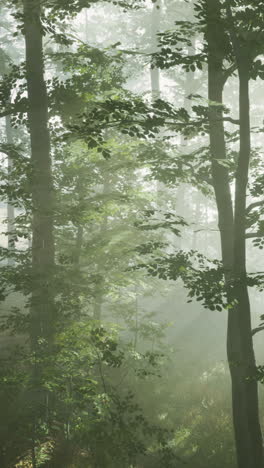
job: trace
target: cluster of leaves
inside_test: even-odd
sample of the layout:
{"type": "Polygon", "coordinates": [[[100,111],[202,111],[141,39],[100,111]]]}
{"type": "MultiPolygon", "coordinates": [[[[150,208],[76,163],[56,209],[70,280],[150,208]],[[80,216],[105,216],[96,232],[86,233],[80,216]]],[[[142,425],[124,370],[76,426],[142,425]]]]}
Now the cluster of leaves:
{"type": "MultiPolygon", "coordinates": [[[[149,424],[143,415],[141,409],[134,400],[134,395],[130,392],[116,392],[111,383],[110,375],[106,376],[111,368],[119,368],[125,359],[125,354],[118,344],[116,330],[99,327],[89,321],[71,325],[56,337],[56,351],[53,355],[52,363],[45,353],[41,353],[38,364],[44,369],[41,382],[41,389],[38,385],[38,394],[34,394],[34,387],[29,388],[28,383],[31,379],[30,374],[30,362],[36,359],[27,349],[20,349],[13,353],[14,364],[6,367],[4,354],[1,358],[1,383],[0,402],[3,415],[6,407],[9,413],[7,418],[9,430],[15,420],[15,413],[18,409],[24,427],[17,427],[14,433],[18,437],[18,431],[23,430],[23,437],[15,442],[1,424],[1,461],[8,463],[5,452],[10,456],[9,443],[13,443],[12,459],[8,462],[14,465],[18,458],[27,458],[27,440],[32,430],[32,420],[36,421],[36,417],[42,419],[42,424],[35,428],[35,434],[38,438],[40,450],[36,451],[38,463],[46,442],[58,439],[65,440],[66,456],[71,457],[73,453],[69,453],[69,447],[74,448],[74,456],[77,449],[83,451],[83,464],[86,456],[109,466],[123,466],[135,460],[139,454],[145,453],[150,440],[161,437],[160,429],[149,424]],[[43,392],[48,392],[51,397],[57,401],[55,413],[52,417],[53,423],[50,427],[41,414],[47,410],[36,401],[43,392]]],[[[63,454],[58,454],[52,445],[47,458],[55,457],[54,462],[61,463],[63,459],[63,454]]],[[[156,359],[152,352],[145,356],[151,366],[156,366],[156,359]]],[[[143,369],[140,378],[149,374],[143,369]]]]}
{"type": "Polygon", "coordinates": [[[199,300],[204,307],[213,311],[216,310],[220,311],[228,307],[224,279],[223,268],[221,262],[214,260],[209,260],[201,254],[197,252],[191,251],[187,253],[181,251],[175,255],[170,255],[166,258],[160,259],[155,265],[151,274],[156,274],[163,279],[177,280],[179,277],[188,291],[189,303],[195,298],[198,302],[199,300]],[[197,267],[194,266],[197,262],[197,267]]]}
{"type": "MultiPolygon", "coordinates": [[[[62,20],[66,20],[67,16],[71,16],[71,17],[76,15],[85,8],[91,8],[94,4],[98,3],[98,0],[69,0],[71,1],[63,0],[55,0],[57,1],[50,0],[46,0],[45,4],[46,8],[50,10],[50,16],[53,20],[57,17],[62,20]]],[[[134,2],[130,0],[107,0],[115,5],[119,6],[125,10],[130,9],[137,9],[141,7],[144,0],[135,0],[134,2]]]]}
{"type": "Polygon", "coordinates": [[[264,274],[262,273],[252,273],[254,274],[249,274],[247,278],[247,283],[249,287],[255,287],[261,292],[263,292],[264,290],[264,274]]]}
{"type": "MultiPolygon", "coordinates": [[[[164,280],[171,280],[175,281],[181,279],[185,287],[188,291],[188,303],[195,299],[201,303],[207,309],[220,311],[231,308],[235,305],[227,300],[227,292],[224,275],[225,273],[222,263],[218,260],[210,260],[200,253],[191,250],[188,252],[180,251],[175,254],[166,254],[161,257],[152,255],[148,263],[138,263],[135,268],[142,268],[146,269],[149,275],[158,277],[164,280]]],[[[247,284],[251,287],[257,287],[261,292],[263,289],[263,274],[249,274],[247,277],[247,284]]],[[[230,290],[241,280],[236,279],[232,283],[231,279],[229,285],[230,290]]]]}
{"type": "Polygon", "coordinates": [[[106,141],[104,135],[104,130],[112,128],[132,138],[147,139],[156,137],[160,132],[161,128],[171,129],[175,132],[180,132],[186,136],[199,133],[204,134],[208,131],[208,119],[200,116],[202,111],[198,105],[193,111],[198,115],[198,119],[192,119],[186,110],[183,108],[176,109],[167,102],[161,99],[157,99],[152,105],[149,105],[138,98],[128,94],[125,98],[117,97],[107,99],[103,101],[90,101],[86,112],[79,116],[79,122],[68,126],[69,130],[63,136],[64,139],[75,138],[80,138],[87,142],[89,148],[96,148],[106,158],[110,157],[110,153],[106,147],[106,141]]]}
{"type": "MultiPolygon", "coordinates": [[[[140,143],[137,156],[138,160],[146,164],[150,171],[146,178],[157,180],[169,186],[174,187],[183,182],[191,184],[207,195],[211,193],[212,184],[211,169],[211,154],[208,146],[200,146],[187,152],[183,152],[179,146],[173,144],[169,141],[163,141],[155,140],[154,142],[140,143]]],[[[230,159],[226,160],[218,160],[217,164],[225,165],[233,169],[235,165],[231,158],[234,154],[230,154],[230,159]]],[[[230,169],[230,179],[233,175],[230,169]]],[[[187,139],[193,135],[186,136],[187,139]]]]}
{"type": "Polygon", "coordinates": [[[52,111],[52,115],[60,115],[64,122],[73,121],[74,115],[79,114],[86,109],[90,101],[101,96],[106,96],[108,92],[110,95],[119,94],[119,89],[123,82],[122,66],[122,60],[120,55],[112,54],[94,47],[89,46],[85,44],[80,44],[75,52],[70,51],[57,53],[50,53],[49,58],[57,64],[58,71],[58,75],[47,81],[49,97],[49,101],[52,111]],[[65,74],[70,77],[65,79],[65,74]]]}
{"type": "Polygon", "coordinates": [[[203,66],[207,61],[207,56],[204,50],[198,53],[191,54],[190,49],[192,46],[192,38],[202,32],[201,26],[199,22],[183,21],[175,21],[175,30],[170,30],[157,34],[159,42],[159,46],[158,51],[152,54],[152,67],[156,67],[162,69],[170,69],[171,67],[180,66],[187,72],[191,71],[193,72],[197,69],[202,70],[203,66]]]}
{"type": "Polygon", "coordinates": [[[170,231],[176,235],[176,236],[180,236],[180,231],[179,227],[187,226],[187,224],[182,217],[175,215],[175,213],[162,211],[162,210],[149,209],[142,213],[142,217],[138,219],[135,223],[136,227],[141,230],[145,231],[149,231],[159,229],[166,229],[166,231],[170,231]]]}
{"type": "Polygon", "coordinates": [[[6,155],[12,162],[12,166],[8,168],[3,165],[0,170],[1,181],[0,190],[0,196],[2,201],[12,200],[12,205],[17,208],[25,208],[27,212],[31,207],[31,191],[30,184],[32,173],[32,166],[28,157],[25,156],[22,145],[3,143],[0,146],[0,152],[6,155]]]}
{"type": "Polygon", "coordinates": [[[8,68],[6,65],[6,72],[0,82],[0,115],[4,116],[7,115],[12,115],[12,122],[15,127],[19,124],[23,122],[23,115],[27,110],[27,99],[24,94],[26,89],[25,76],[25,64],[24,62],[19,65],[13,64],[9,64],[8,68]],[[13,97],[15,90],[15,97],[13,97]]]}
{"type": "Polygon", "coordinates": [[[264,178],[263,174],[257,174],[256,178],[255,179],[250,188],[251,189],[250,191],[251,195],[256,197],[264,194],[264,178]]]}
{"type": "MultiPolygon", "coordinates": [[[[178,48],[174,49],[168,45],[169,46],[164,46],[157,52],[152,54],[152,67],[163,69],[169,69],[175,66],[181,66],[186,72],[193,71],[193,73],[196,69],[203,70],[203,65],[206,61],[206,55],[202,53],[196,54],[192,56],[186,53],[186,57],[183,57],[182,52],[182,48],[178,48]]],[[[173,43],[177,38],[177,34],[175,39],[170,38],[172,34],[170,33],[168,39],[173,43]]],[[[168,43],[171,45],[171,42],[168,43]]]]}
{"type": "Polygon", "coordinates": [[[238,36],[241,47],[246,47],[252,59],[253,59],[257,56],[263,52],[263,27],[262,27],[264,18],[263,9],[263,1],[257,2],[254,0],[248,0],[244,3],[240,0],[235,0],[232,6],[233,16],[233,20],[236,27],[236,31],[238,36]]]}
{"type": "Polygon", "coordinates": [[[252,238],[254,247],[258,247],[259,249],[263,249],[264,245],[264,222],[263,218],[264,214],[264,202],[261,200],[257,200],[259,201],[254,202],[250,205],[247,214],[247,223],[246,225],[247,229],[253,229],[253,231],[248,231],[246,235],[248,238],[252,238]]]}
{"type": "Polygon", "coordinates": [[[259,236],[263,236],[261,237],[257,237],[253,239],[253,243],[254,247],[256,247],[262,250],[264,247],[264,235],[263,224],[263,220],[262,223],[262,233],[260,230],[258,233],[259,236]]]}

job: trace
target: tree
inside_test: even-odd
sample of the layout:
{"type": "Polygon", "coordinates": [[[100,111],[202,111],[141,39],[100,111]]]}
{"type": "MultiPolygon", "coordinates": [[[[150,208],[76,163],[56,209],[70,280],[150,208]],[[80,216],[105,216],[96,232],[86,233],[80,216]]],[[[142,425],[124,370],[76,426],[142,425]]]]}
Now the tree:
{"type": "MultiPolygon", "coordinates": [[[[251,14],[251,24],[258,21],[253,13],[258,14],[256,5],[250,5],[254,10],[243,8],[235,11],[237,16],[233,17],[230,2],[226,2],[226,15],[223,14],[223,5],[217,1],[207,1],[196,4],[197,17],[204,29],[207,44],[206,55],[200,61],[208,61],[208,88],[209,110],[208,116],[211,158],[211,177],[217,205],[222,254],[228,309],[228,327],[227,350],[232,383],[233,417],[237,452],[238,466],[243,467],[263,466],[262,441],[259,419],[256,368],[251,329],[250,307],[247,288],[246,255],[246,235],[247,215],[246,202],[250,155],[251,151],[250,144],[249,94],[248,85],[254,60],[260,52],[260,32],[254,32],[250,25],[246,32],[241,20],[246,20],[247,15],[251,14]],[[234,208],[231,196],[229,163],[226,152],[224,121],[229,119],[224,116],[223,94],[224,84],[237,67],[239,77],[239,122],[231,118],[230,122],[240,125],[240,148],[236,167],[235,182],[236,186],[234,208]],[[229,60],[229,69],[224,69],[224,60],[229,60]],[[228,24],[224,25],[224,17],[228,24]]],[[[164,34],[161,40],[163,47],[157,56],[162,68],[180,64],[190,68],[201,67],[198,63],[199,54],[194,55],[189,63],[181,48],[177,48],[178,54],[167,47],[181,42],[186,43],[188,39],[169,32],[164,34]]],[[[179,29],[185,31],[179,22],[179,29]]],[[[200,112],[204,115],[205,109],[200,112]]]]}
{"type": "MultiPolygon", "coordinates": [[[[11,307],[5,317],[1,314],[1,330],[11,330],[22,345],[4,360],[0,375],[1,411],[13,433],[11,439],[6,428],[0,427],[2,465],[9,468],[19,462],[47,468],[70,464],[109,467],[147,466],[170,467],[185,465],[178,454],[195,466],[230,467],[234,465],[231,412],[225,389],[227,371],[222,363],[213,363],[217,352],[218,329],[209,313],[226,309],[229,316],[228,356],[233,386],[234,422],[239,468],[258,467],[257,452],[261,460],[261,436],[258,425],[257,379],[263,378],[262,368],[256,368],[252,343],[247,287],[252,284],[263,288],[263,275],[248,275],[239,254],[245,247],[245,239],[256,234],[257,245],[261,245],[262,222],[259,199],[246,207],[245,171],[249,157],[248,120],[240,125],[249,109],[243,100],[240,120],[229,117],[223,98],[224,84],[237,69],[242,49],[252,51],[249,68],[241,71],[243,90],[247,91],[245,79],[261,73],[261,65],[252,57],[261,47],[254,30],[244,31],[243,5],[237,1],[228,8],[224,2],[204,0],[195,5],[196,19],[189,19],[187,2],[153,2],[144,10],[128,15],[123,25],[123,11],[131,2],[118,1],[119,7],[95,1],[24,1],[24,12],[14,0],[14,15],[9,21],[20,45],[22,30],[25,35],[26,65],[13,62],[0,84],[1,117],[10,116],[11,125],[23,127],[22,137],[9,145],[1,144],[0,151],[14,159],[12,169],[1,168],[0,196],[2,201],[12,200],[18,209],[14,225],[15,248],[12,252],[13,264],[6,264],[11,252],[0,246],[1,272],[1,299],[15,291],[24,302],[28,299],[26,311],[9,296],[11,307]],[[203,197],[195,217],[203,216],[205,195],[210,199],[209,219],[204,227],[206,242],[192,242],[193,225],[204,220],[191,217],[189,226],[175,207],[175,196],[183,183],[189,185],[185,200],[201,189],[203,197]],[[216,239],[209,244],[207,230],[216,231],[214,199],[217,205],[223,260],[219,258],[216,239]],[[90,7],[91,12],[85,44],[78,35],[82,9],[90,7]],[[137,73],[148,76],[151,62],[153,79],[152,95],[139,81],[137,73]],[[30,229],[33,234],[33,248],[20,248],[19,238],[28,236],[30,229]],[[153,189],[153,179],[164,184],[162,203],[153,189]],[[187,291],[187,302],[197,299],[198,303],[185,310],[186,294],[181,284],[167,283],[180,278],[187,291]],[[241,125],[241,146],[239,155],[231,140],[239,141],[239,134],[230,127],[241,125]],[[211,339],[201,343],[205,320],[211,339]],[[237,180],[236,202],[234,207],[230,191],[237,180]],[[191,92],[205,92],[208,63],[208,98],[191,92]],[[116,41],[126,29],[125,49],[116,41]],[[172,11],[177,13],[175,32],[171,28],[172,11]],[[213,346],[210,358],[200,359],[204,352],[213,346]],[[189,326],[191,312],[197,313],[196,320],[189,326]],[[180,247],[176,239],[185,228],[180,247]],[[159,67],[164,69],[158,87],[159,67]],[[179,99],[184,102],[184,108],[176,108],[179,99]],[[165,26],[170,29],[164,33],[155,34],[165,26]],[[167,345],[162,339],[169,328],[167,345]],[[181,73],[174,73],[174,65],[181,68],[181,73]],[[129,91],[130,82],[138,94],[129,91]],[[32,346],[26,342],[29,331],[32,346]],[[202,319],[203,307],[209,309],[202,319]],[[248,226],[257,232],[245,232],[248,226]],[[108,27],[114,18],[115,28],[108,27]],[[164,77],[169,86],[163,89],[164,77]],[[171,103],[160,97],[167,95],[171,103]],[[97,21],[104,14],[107,20],[97,21]],[[150,44],[154,51],[150,57],[150,44]]],[[[259,195],[263,181],[259,156],[253,151],[253,166],[258,173],[250,186],[252,197],[259,195]]],[[[251,4],[251,24],[261,12],[256,4],[251,4]]],[[[184,216],[190,211],[185,203],[184,216]]]]}
{"type": "Polygon", "coordinates": [[[54,203],[50,148],[50,139],[48,125],[48,106],[46,86],[44,76],[43,48],[42,43],[43,37],[40,16],[40,3],[30,0],[24,0],[24,16],[25,20],[24,27],[26,50],[26,75],[28,94],[28,116],[31,147],[32,177],[32,207],[33,211],[32,224],[32,277],[33,283],[31,336],[33,347],[37,347],[38,339],[43,338],[50,341],[52,334],[52,324],[54,320],[54,310],[52,286],[52,277],[54,266],[53,209],[54,203]]]}
{"type": "Polygon", "coordinates": [[[236,172],[236,186],[234,208],[234,216],[230,189],[228,169],[220,165],[218,160],[226,159],[224,128],[223,123],[223,102],[222,95],[226,78],[223,71],[223,61],[226,55],[226,49],[229,45],[227,36],[224,28],[220,2],[207,2],[208,77],[208,95],[210,106],[209,120],[210,124],[210,140],[212,159],[212,173],[218,211],[223,263],[225,274],[228,302],[233,305],[228,311],[227,351],[232,384],[233,417],[238,463],[238,467],[263,467],[262,439],[259,418],[257,382],[255,378],[256,368],[251,329],[250,306],[247,288],[246,259],[246,201],[250,154],[249,91],[248,85],[250,76],[249,71],[250,65],[248,45],[240,43],[232,20],[230,4],[227,4],[230,34],[239,76],[239,109],[240,143],[239,157],[236,172]]]}
{"type": "MultiPolygon", "coordinates": [[[[19,460],[30,460],[34,468],[42,461],[47,466],[56,466],[63,461],[63,448],[82,447],[94,451],[93,463],[129,463],[139,453],[146,451],[145,444],[160,434],[149,426],[126,394],[114,395],[109,384],[109,395],[105,395],[106,358],[112,348],[114,355],[116,348],[112,342],[108,344],[109,331],[97,330],[87,312],[87,306],[82,299],[92,302],[97,293],[96,289],[98,277],[103,275],[108,282],[102,292],[110,296],[111,287],[120,288],[124,285],[129,289],[128,273],[121,278],[119,268],[126,271],[130,257],[136,256],[137,238],[130,236],[127,244],[123,243],[124,254],[118,250],[115,244],[101,228],[108,214],[112,215],[110,235],[122,237],[128,222],[139,239],[147,240],[144,230],[136,227],[135,207],[129,206],[127,215],[124,209],[120,220],[117,214],[119,199],[124,201],[124,195],[114,188],[110,193],[101,193],[100,186],[103,179],[112,178],[113,185],[121,185],[121,191],[128,185],[131,196],[134,190],[134,163],[132,155],[125,147],[129,136],[123,136],[124,148],[119,150],[103,116],[112,113],[111,101],[103,95],[117,90],[121,77],[116,78],[112,58],[93,47],[80,47],[75,54],[60,54],[69,74],[69,64],[74,56],[73,79],[63,84],[55,77],[46,84],[44,75],[43,38],[47,32],[46,13],[43,6],[31,0],[25,0],[23,15],[17,12],[17,19],[23,19],[22,30],[25,36],[26,52],[26,75],[23,67],[13,67],[6,82],[14,93],[20,85],[23,93],[27,90],[27,98],[23,97],[22,115],[27,110],[28,119],[14,120],[18,113],[16,96],[11,104],[5,103],[3,117],[10,113],[12,123],[27,123],[32,157],[26,163],[31,185],[29,194],[25,195],[20,176],[14,183],[22,198],[25,196],[26,221],[32,219],[32,250],[24,251],[19,260],[19,249],[15,251],[17,264],[6,271],[8,285],[29,296],[29,315],[16,308],[14,312],[15,320],[7,316],[6,327],[18,331],[30,332],[31,350],[25,344],[19,365],[15,352],[10,371],[4,368],[2,379],[4,399],[10,390],[13,378],[12,406],[16,400],[24,411],[20,414],[24,427],[23,437],[18,423],[16,450],[11,454],[5,430],[3,436],[3,464],[13,465],[19,460]],[[86,340],[81,344],[79,334],[72,346],[70,355],[64,353],[70,342],[59,337],[72,333],[83,315],[94,335],[103,337],[95,342],[95,356],[103,352],[101,361],[91,356],[91,372],[87,373],[79,361],[80,374],[69,376],[69,359],[73,364],[72,355],[89,353],[86,340]],[[82,109],[101,111],[101,101],[92,100],[100,94],[108,112],[102,114],[98,122],[90,121],[96,127],[103,137],[96,142],[93,131],[79,135],[73,125],[80,118],[74,114],[82,109]],[[106,424],[111,428],[120,428],[124,448],[122,462],[115,458],[117,453],[120,460],[120,451],[113,450],[114,444],[120,444],[114,432],[108,446],[112,456],[97,448],[97,442],[108,440],[103,435],[106,424]],[[151,438],[144,440],[140,434],[137,448],[134,443],[135,431],[131,432],[131,426],[135,427],[134,414],[149,432],[151,438]],[[117,155],[112,175],[107,161],[111,152],[117,155]],[[125,432],[123,425],[126,411],[133,414],[125,432]],[[87,228],[80,243],[77,230],[83,227],[87,228]],[[73,239],[75,243],[66,253],[63,246],[73,239]],[[87,382],[98,378],[101,385],[91,387],[87,382]],[[112,242],[106,256],[100,243],[107,244],[112,242]],[[61,135],[50,116],[60,121],[61,135]],[[126,161],[120,157],[119,152],[126,155],[129,178],[126,174],[126,161]],[[87,80],[93,93],[87,100],[87,80]],[[80,431],[78,417],[87,422],[80,431]],[[101,80],[103,73],[101,69],[105,70],[110,78],[101,80]],[[109,397],[110,404],[104,409],[104,403],[109,397]],[[71,108],[69,104],[75,104],[75,97],[79,106],[71,108]],[[92,241],[93,245],[89,250],[86,245],[92,241]],[[63,183],[66,179],[68,184],[65,191],[63,183]],[[54,161],[51,165],[51,151],[54,155],[54,161]],[[56,240],[56,269],[55,264],[55,238],[56,240]],[[94,439],[87,437],[93,431],[94,439]],[[95,227],[90,222],[96,218],[95,227]],[[87,399],[87,392],[94,394],[87,399]],[[75,441],[69,440],[72,433],[75,441]],[[90,64],[86,68],[83,60],[90,64]],[[86,388],[84,398],[82,388],[86,388]],[[72,186],[75,193],[70,194],[72,186]],[[60,379],[56,377],[63,371],[60,379]],[[79,65],[81,72],[76,73],[79,65]]],[[[152,366],[153,353],[146,357],[146,364],[152,366]]],[[[148,376],[148,370],[139,368],[137,372],[148,376]]],[[[123,123],[124,134],[129,132],[129,124],[123,123]]],[[[143,212],[148,206],[141,198],[143,212]]],[[[23,173],[23,157],[18,163],[23,173]]],[[[121,106],[121,117],[123,100],[116,99],[121,106]]],[[[12,425],[16,419],[12,410],[12,425]]],[[[145,107],[138,111],[143,115],[145,107]]],[[[55,35],[52,26],[50,34],[55,35]]],[[[120,89],[120,96],[126,92],[120,89]]]]}

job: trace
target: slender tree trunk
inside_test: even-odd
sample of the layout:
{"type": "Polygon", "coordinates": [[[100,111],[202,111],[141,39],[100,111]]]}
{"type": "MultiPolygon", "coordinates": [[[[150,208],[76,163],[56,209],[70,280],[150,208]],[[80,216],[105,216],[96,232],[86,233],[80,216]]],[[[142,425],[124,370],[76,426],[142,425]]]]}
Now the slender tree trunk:
{"type": "MultiPolygon", "coordinates": [[[[93,318],[100,323],[102,319],[102,309],[104,301],[104,295],[105,279],[103,275],[104,265],[100,260],[97,266],[98,276],[97,284],[95,286],[95,291],[93,311],[93,318]]],[[[107,214],[104,214],[101,225],[99,231],[99,237],[104,237],[106,233],[107,229],[108,222],[108,218],[107,214]]],[[[108,174],[105,174],[104,182],[102,194],[105,195],[109,193],[111,189],[111,185],[108,174]]],[[[104,255],[102,258],[104,263],[104,255]]]]}
{"type": "Polygon", "coordinates": [[[75,249],[75,253],[74,262],[76,266],[79,266],[80,262],[82,245],[83,245],[83,236],[84,230],[82,225],[80,225],[77,227],[76,240],[75,249]]]}
{"type": "Polygon", "coordinates": [[[87,45],[89,41],[88,26],[88,10],[86,7],[84,10],[84,40],[87,45]]]}
{"type": "MultiPolygon", "coordinates": [[[[11,254],[15,249],[14,230],[15,213],[15,209],[12,203],[12,199],[10,197],[7,202],[7,217],[8,225],[7,223],[8,237],[8,249],[11,254]]],[[[10,116],[6,116],[5,120],[6,132],[6,139],[8,144],[11,145],[13,144],[13,137],[11,124],[10,120],[10,116]]],[[[13,163],[12,159],[13,158],[8,155],[8,174],[10,175],[12,171],[13,163]]],[[[11,265],[14,263],[14,260],[11,258],[8,259],[8,264],[11,265]]]]}
{"type": "MultiPolygon", "coordinates": [[[[236,179],[235,202],[234,231],[234,263],[233,267],[234,281],[234,296],[236,303],[233,312],[237,319],[237,326],[239,327],[240,343],[240,358],[238,362],[243,362],[240,366],[235,367],[231,365],[231,371],[237,378],[232,380],[241,380],[244,387],[244,401],[243,406],[246,412],[246,420],[244,430],[247,434],[248,456],[248,462],[245,462],[244,453],[239,460],[239,467],[252,468],[263,468],[264,464],[263,454],[262,439],[259,417],[258,388],[258,384],[255,378],[256,372],[256,367],[252,336],[251,314],[247,283],[246,260],[246,201],[249,165],[251,148],[250,141],[250,115],[249,92],[249,72],[247,62],[247,57],[238,59],[239,81],[239,108],[240,130],[240,148],[236,179]]],[[[241,423],[235,427],[236,441],[244,451],[245,435],[242,431],[241,423]]],[[[241,410],[235,398],[233,396],[233,404],[234,418],[239,419],[241,410]]],[[[234,354],[231,344],[231,363],[236,357],[236,349],[234,354]]],[[[238,382],[234,382],[235,390],[238,386],[238,382]]]]}
{"type": "MultiPolygon", "coordinates": [[[[82,251],[83,242],[84,238],[84,228],[83,224],[78,224],[77,228],[75,244],[74,260],[74,264],[79,268],[82,251]]],[[[78,201],[79,205],[82,205],[84,198],[85,193],[85,189],[81,176],[80,176],[77,181],[76,187],[76,191],[78,194],[78,201]]]]}
{"type": "MultiPolygon", "coordinates": [[[[152,5],[151,20],[151,52],[154,53],[159,50],[158,39],[157,35],[160,31],[161,13],[162,0],[158,0],[152,5]]],[[[160,82],[160,69],[154,66],[154,67],[150,66],[151,99],[153,103],[161,97],[160,82]]],[[[164,188],[164,184],[157,180],[156,182],[157,204],[157,208],[162,208],[162,196],[164,188]]]]}
{"type": "Polygon", "coordinates": [[[103,295],[100,289],[104,286],[103,285],[101,282],[97,284],[97,289],[98,291],[95,298],[93,310],[93,316],[94,320],[96,320],[100,323],[101,323],[102,315],[102,311],[103,295]]]}
{"type": "MultiPolygon", "coordinates": [[[[160,27],[161,11],[161,0],[157,0],[152,6],[151,25],[151,45],[152,53],[157,52],[158,48],[158,39],[157,35],[159,31],[160,27]]],[[[153,101],[160,97],[160,73],[159,68],[151,67],[150,70],[151,87],[152,99],[153,101]]]]}
{"type": "MultiPolygon", "coordinates": [[[[195,228],[197,227],[200,217],[200,192],[195,192],[193,195],[195,205],[194,218],[194,224],[195,228]]],[[[197,249],[197,232],[194,231],[192,235],[192,249],[195,250],[197,249]]]]}
{"type": "Polygon", "coordinates": [[[224,133],[223,116],[223,92],[224,82],[222,70],[223,57],[222,52],[222,34],[216,34],[217,29],[219,32],[219,21],[220,9],[217,10],[218,0],[208,0],[208,23],[207,30],[208,52],[208,88],[209,110],[209,129],[211,156],[213,185],[214,189],[218,213],[218,224],[220,232],[223,262],[227,277],[231,274],[233,262],[233,211],[231,194],[230,190],[228,169],[218,162],[218,160],[226,159],[225,137],[224,133]]]}
{"type": "MultiPolygon", "coordinates": [[[[190,113],[192,109],[192,101],[189,97],[190,94],[194,92],[194,88],[198,87],[195,81],[195,72],[194,72],[190,70],[185,72],[184,93],[183,102],[183,106],[188,113],[190,113]]],[[[183,152],[184,151],[188,144],[188,139],[182,134],[181,133],[180,139],[180,143],[182,147],[183,152]]],[[[195,54],[195,39],[192,40],[192,45],[188,47],[188,55],[191,56],[195,54]]]]}
{"type": "MultiPolygon", "coordinates": [[[[8,242],[8,249],[10,253],[15,250],[14,228],[15,214],[15,209],[12,203],[11,197],[9,197],[7,203],[7,228],[8,236],[7,234],[8,242]]],[[[13,145],[13,132],[10,115],[7,115],[5,118],[6,141],[8,145],[13,145]]],[[[12,157],[8,153],[8,175],[10,176],[12,171],[13,163],[12,157]]],[[[3,61],[3,76],[8,72],[8,68],[4,56],[3,61]]],[[[8,264],[11,265],[15,262],[12,258],[8,258],[8,264]]],[[[10,105],[10,98],[9,103],[10,105]]]]}
{"type": "Polygon", "coordinates": [[[33,208],[32,231],[32,258],[33,286],[31,317],[31,338],[33,347],[37,347],[39,337],[43,338],[49,343],[52,335],[54,316],[53,287],[52,280],[54,265],[53,209],[53,190],[50,148],[50,139],[48,127],[48,107],[46,86],[44,76],[44,66],[41,23],[40,18],[40,0],[24,0],[24,12],[25,22],[24,27],[26,51],[26,71],[29,106],[28,114],[31,150],[31,159],[33,168],[32,185],[32,200],[33,208]]]}
{"type": "Polygon", "coordinates": [[[219,164],[217,159],[226,159],[225,141],[222,110],[224,79],[223,74],[224,44],[225,38],[223,30],[219,0],[207,0],[207,25],[208,59],[210,144],[211,149],[213,182],[218,212],[220,236],[228,299],[230,304],[235,300],[236,304],[228,311],[227,352],[232,384],[233,421],[236,446],[238,468],[263,468],[262,449],[262,439],[259,420],[257,383],[253,376],[255,369],[255,361],[251,330],[250,306],[246,282],[245,212],[246,206],[246,192],[248,173],[250,149],[249,103],[248,96],[248,77],[240,74],[240,153],[236,181],[235,208],[233,217],[232,201],[230,191],[228,169],[219,164]]]}

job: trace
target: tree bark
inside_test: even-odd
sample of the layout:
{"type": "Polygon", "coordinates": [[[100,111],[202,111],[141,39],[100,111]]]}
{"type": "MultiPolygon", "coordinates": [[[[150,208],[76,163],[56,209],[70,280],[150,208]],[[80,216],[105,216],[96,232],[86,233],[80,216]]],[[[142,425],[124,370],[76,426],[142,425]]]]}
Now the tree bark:
{"type": "Polygon", "coordinates": [[[54,268],[54,251],[53,218],[54,201],[50,149],[50,138],[48,126],[48,103],[44,72],[43,46],[42,41],[43,34],[40,17],[40,0],[24,0],[24,28],[26,52],[26,72],[29,108],[28,109],[28,116],[31,150],[31,159],[33,171],[32,180],[32,203],[33,207],[32,226],[32,285],[33,289],[31,315],[31,338],[33,347],[37,347],[39,338],[43,338],[49,343],[51,339],[54,319],[54,306],[52,281],[54,268]]]}
{"type": "Polygon", "coordinates": [[[229,304],[234,304],[228,312],[227,353],[232,384],[233,421],[238,468],[263,468],[262,447],[262,439],[259,420],[257,383],[254,378],[255,368],[255,358],[252,340],[250,306],[246,281],[246,256],[245,233],[246,207],[246,194],[250,152],[249,102],[248,95],[248,74],[244,72],[239,74],[240,87],[239,91],[240,123],[240,151],[236,179],[236,184],[234,216],[229,181],[228,169],[220,165],[217,159],[226,159],[226,155],[223,116],[222,112],[224,79],[223,68],[225,36],[219,0],[207,0],[207,31],[208,53],[209,111],[210,143],[212,162],[212,175],[218,213],[222,255],[228,299],[229,304]]]}
{"type": "MultiPolygon", "coordinates": [[[[7,221],[8,221],[7,225],[8,235],[7,234],[8,240],[8,249],[10,253],[14,252],[15,248],[14,230],[15,214],[15,210],[12,200],[9,196],[7,203],[7,221]]],[[[13,144],[13,140],[12,129],[10,120],[10,116],[5,116],[6,132],[6,139],[8,144],[11,145],[13,144]]],[[[13,164],[12,157],[8,156],[8,174],[10,175],[12,171],[13,164]]],[[[14,264],[14,258],[8,258],[8,263],[10,266],[14,264]]]]}
{"type": "MultiPolygon", "coordinates": [[[[15,209],[12,203],[11,197],[8,197],[7,204],[7,229],[8,249],[11,254],[15,249],[14,229],[15,215],[15,209]]],[[[8,145],[13,145],[13,131],[11,123],[11,119],[10,115],[5,115],[5,123],[6,141],[8,145]]],[[[8,161],[7,160],[8,168],[8,174],[10,177],[12,170],[13,164],[12,157],[7,153],[8,161]]],[[[8,70],[6,62],[6,56],[4,54],[2,65],[3,71],[2,78],[7,74],[8,70]]],[[[14,258],[8,258],[8,263],[10,266],[14,264],[14,258]]],[[[8,101],[11,106],[10,98],[8,101]]]]}
{"type": "MultiPolygon", "coordinates": [[[[158,52],[158,39],[157,35],[159,31],[160,26],[161,12],[161,1],[157,0],[152,6],[151,25],[151,45],[152,53],[158,52]]],[[[155,67],[151,67],[150,72],[151,88],[152,98],[153,102],[154,100],[160,97],[160,73],[159,68],[155,67]]]]}
{"type": "MultiPolygon", "coordinates": [[[[240,146],[238,164],[236,176],[235,205],[234,230],[234,265],[233,269],[234,277],[234,296],[237,302],[233,312],[236,313],[241,343],[240,346],[241,361],[242,361],[240,378],[244,386],[245,400],[244,404],[246,411],[246,426],[248,442],[248,465],[241,456],[240,463],[241,467],[259,468],[263,468],[264,464],[261,428],[259,418],[258,385],[256,378],[256,365],[252,337],[251,314],[247,283],[246,260],[246,200],[251,147],[250,140],[250,113],[249,90],[249,64],[247,54],[244,55],[242,50],[242,55],[237,58],[239,81],[239,109],[240,131],[240,146]]],[[[240,441],[240,445],[244,444],[245,437],[239,424],[237,428],[236,438],[240,441]]],[[[238,415],[242,409],[234,405],[234,411],[238,415]]],[[[237,374],[240,370],[231,368],[231,372],[237,374]]]]}

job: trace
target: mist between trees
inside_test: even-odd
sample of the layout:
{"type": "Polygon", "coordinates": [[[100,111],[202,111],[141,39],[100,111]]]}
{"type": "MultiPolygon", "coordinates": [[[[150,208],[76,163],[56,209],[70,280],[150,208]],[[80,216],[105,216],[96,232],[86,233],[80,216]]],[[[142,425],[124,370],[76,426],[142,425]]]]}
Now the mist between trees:
{"type": "Polygon", "coordinates": [[[260,0],[42,0],[0,0],[0,36],[0,199],[1,232],[0,237],[0,363],[0,468],[264,468],[263,440],[264,324],[263,298],[264,280],[264,168],[263,151],[264,1],[260,0]]]}

